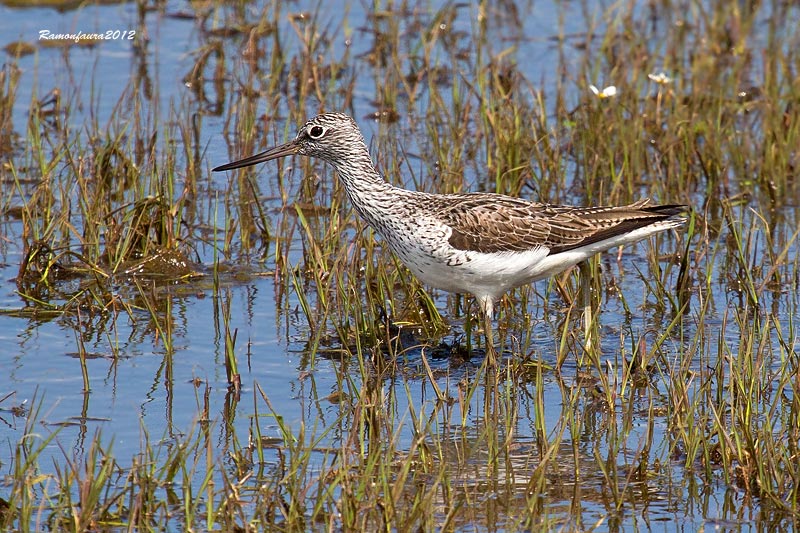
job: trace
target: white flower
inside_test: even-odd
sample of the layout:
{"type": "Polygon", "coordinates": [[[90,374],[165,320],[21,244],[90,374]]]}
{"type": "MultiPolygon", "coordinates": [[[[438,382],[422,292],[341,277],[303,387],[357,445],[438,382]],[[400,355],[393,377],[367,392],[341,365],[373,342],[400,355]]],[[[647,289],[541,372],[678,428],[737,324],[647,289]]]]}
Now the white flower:
{"type": "Polygon", "coordinates": [[[671,83],[674,79],[668,77],[663,71],[657,74],[648,74],[648,78],[652,81],[656,83],[661,85],[665,85],[671,83]]]}
{"type": "Polygon", "coordinates": [[[592,91],[594,95],[601,99],[609,98],[615,96],[618,92],[616,87],[612,85],[604,88],[600,91],[595,85],[589,85],[589,89],[592,91]]]}

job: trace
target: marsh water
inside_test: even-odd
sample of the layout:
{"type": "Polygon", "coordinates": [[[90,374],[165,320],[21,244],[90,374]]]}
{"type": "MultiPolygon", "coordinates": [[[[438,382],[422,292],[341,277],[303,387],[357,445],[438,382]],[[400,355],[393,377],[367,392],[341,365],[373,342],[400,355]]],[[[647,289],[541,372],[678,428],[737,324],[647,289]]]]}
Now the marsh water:
{"type": "MultiPolygon", "coordinates": [[[[403,349],[391,352],[393,373],[382,372],[378,386],[398,455],[419,453],[420,422],[436,436],[437,456],[457,464],[447,481],[464,493],[464,516],[443,504],[419,528],[469,531],[535,528],[521,516],[537,511],[543,528],[574,530],[753,530],[794,527],[795,483],[787,482],[782,505],[749,487],[730,472],[679,445],[665,416],[672,410],[671,368],[685,368],[688,406],[706,393],[690,387],[718,377],[720,399],[728,388],[722,369],[744,352],[776,354],[758,371],[771,375],[797,368],[799,186],[790,178],[786,196],[776,203],[754,175],[739,176],[736,164],[707,161],[724,186],[693,189],[680,197],[659,198],[659,166],[631,192],[661,201],[690,203],[698,215],[689,229],[603,255],[598,264],[599,358],[587,373],[579,312],[570,307],[577,281],[569,276],[516,292],[506,300],[497,322],[505,343],[501,400],[502,467],[491,461],[492,446],[480,451],[489,419],[483,394],[465,395],[469,383],[485,379],[472,299],[427,290],[446,326],[433,333],[399,316],[416,302],[368,288],[389,269],[404,272],[341,199],[333,171],[321,164],[292,161],[259,165],[250,176],[256,189],[232,173],[211,173],[211,168],[290,138],[299,126],[296,118],[338,108],[356,117],[381,171],[403,186],[450,193],[453,167],[461,190],[494,190],[491,142],[468,137],[485,112],[468,94],[480,85],[458,62],[509,61],[532,101],[539,95],[549,118],[563,116],[557,109],[614,104],[614,97],[599,99],[589,88],[616,85],[645,99],[662,98],[656,81],[631,81],[622,68],[608,73],[585,57],[603,46],[607,27],[638,19],[654,64],[672,78],[670,91],[686,90],[702,73],[670,70],[674,52],[658,45],[664,35],[702,20],[718,6],[653,7],[649,2],[500,2],[497,6],[432,2],[374,5],[356,1],[224,4],[171,1],[150,3],[4,2],[0,9],[5,72],[19,80],[3,136],[0,235],[0,498],[13,477],[14,449],[27,431],[39,439],[56,434],[38,457],[40,474],[55,481],[59,463],[84,461],[94,441],[102,442],[123,470],[149,446],[176,446],[204,426],[210,446],[187,456],[189,463],[208,451],[235,476],[237,452],[257,439],[269,444],[243,486],[283,466],[286,441],[314,435],[304,476],[312,486],[349,434],[343,411],[355,409],[369,362],[381,349],[342,334],[343,324],[355,330],[373,312],[400,327],[403,349]],[[119,185],[117,212],[134,212],[155,194],[145,186],[161,168],[170,168],[174,189],[159,192],[186,212],[171,226],[182,238],[176,273],[163,265],[144,275],[140,256],[115,271],[106,259],[101,292],[94,284],[98,275],[76,270],[41,285],[20,279],[33,244],[58,242],[57,264],[80,264],[65,248],[82,255],[91,221],[77,217],[85,191],[69,175],[77,160],[94,167],[94,180],[119,180],[123,158],[107,149],[115,143],[137,153],[126,165],[142,169],[141,182],[119,185]],[[626,362],[641,350],[657,350],[649,385],[620,390],[615,409],[604,402],[602,389],[622,378],[626,362]],[[362,293],[323,296],[313,254],[331,254],[333,264],[364,264],[348,273],[362,293]],[[698,281],[689,310],[671,314],[655,285],[674,295],[681,280],[681,257],[702,239],[704,251],[692,254],[698,281]],[[390,101],[381,69],[400,56],[412,77],[416,66],[434,64],[421,88],[390,101]],[[582,422],[563,431],[537,505],[529,497],[544,445],[576,405],[582,422]],[[401,28],[403,50],[387,49],[378,30],[394,19],[401,28]],[[42,32],[106,34],[110,39],[40,40],[42,32]],[[340,319],[315,314],[329,296],[346,303],[340,319]],[[259,216],[240,217],[239,200],[252,193],[260,206],[259,216]],[[120,305],[69,305],[97,290],[120,305]],[[226,359],[234,354],[242,389],[234,392],[229,382],[226,359]],[[278,49],[288,59],[279,79],[268,69],[278,49]],[[45,213],[38,207],[44,182],[56,192],[45,213]],[[440,135],[465,137],[455,148],[437,149],[440,135]],[[712,216],[721,189],[728,195],[725,216],[712,216]],[[342,225],[341,242],[322,243],[330,227],[342,225]],[[274,25],[257,31],[233,22],[251,20],[274,25]],[[441,42],[430,49],[418,42],[433,31],[441,42]],[[434,407],[444,394],[450,399],[446,414],[434,407]],[[449,116],[430,117],[439,107],[458,109],[449,116]],[[645,475],[636,470],[643,454],[650,462],[645,475]],[[140,147],[137,129],[153,133],[140,147]],[[251,108],[238,100],[252,88],[251,108]],[[459,168],[445,159],[447,155],[465,160],[459,168]],[[750,286],[760,288],[754,308],[750,286]],[[304,67],[310,56],[320,69],[304,67]]],[[[749,28],[747,80],[732,86],[745,105],[767,69],[757,51],[767,48],[774,30],[799,12],[774,5],[755,7],[764,29],[749,28]]],[[[567,175],[561,187],[523,183],[516,194],[563,203],[590,203],[583,181],[587,162],[563,158],[558,169],[538,169],[530,157],[529,176],[567,175]]],[[[755,419],[772,419],[775,438],[796,437],[796,380],[786,379],[774,404],[764,398],[753,405],[785,405],[789,413],[756,412],[755,419]]],[[[306,522],[305,529],[344,529],[331,510],[326,521],[306,522]]],[[[203,486],[207,470],[190,467],[183,483],[203,486]]],[[[551,127],[578,130],[594,126],[562,122],[551,127]]],[[[413,485],[397,501],[414,506],[413,485]]],[[[797,116],[797,103],[787,109],[787,129],[797,116]]],[[[740,107],[743,135],[753,125],[740,107]]]]}

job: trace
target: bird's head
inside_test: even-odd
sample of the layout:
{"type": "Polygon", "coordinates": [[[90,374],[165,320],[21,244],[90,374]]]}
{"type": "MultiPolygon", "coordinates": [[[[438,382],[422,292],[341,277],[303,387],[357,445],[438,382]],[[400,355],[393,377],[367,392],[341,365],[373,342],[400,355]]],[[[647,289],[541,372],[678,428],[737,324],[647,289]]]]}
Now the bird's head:
{"type": "Polygon", "coordinates": [[[297,154],[312,157],[317,157],[335,165],[345,161],[355,153],[366,151],[366,145],[357,125],[350,116],[339,113],[325,113],[312,118],[301,127],[293,140],[249,157],[216,167],[212,171],[224,171],[249,166],[287,156],[297,154]]]}

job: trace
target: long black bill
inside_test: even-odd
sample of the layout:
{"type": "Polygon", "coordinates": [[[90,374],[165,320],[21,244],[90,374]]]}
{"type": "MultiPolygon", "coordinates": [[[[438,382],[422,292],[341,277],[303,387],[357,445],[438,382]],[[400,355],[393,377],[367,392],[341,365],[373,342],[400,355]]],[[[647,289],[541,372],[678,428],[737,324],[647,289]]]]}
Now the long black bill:
{"type": "Polygon", "coordinates": [[[212,169],[212,171],[225,171],[253,165],[286,156],[296,154],[301,146],[295,141],[289,142],[269,149],[265,151],[246,158],[225,164],[212,169]]]}

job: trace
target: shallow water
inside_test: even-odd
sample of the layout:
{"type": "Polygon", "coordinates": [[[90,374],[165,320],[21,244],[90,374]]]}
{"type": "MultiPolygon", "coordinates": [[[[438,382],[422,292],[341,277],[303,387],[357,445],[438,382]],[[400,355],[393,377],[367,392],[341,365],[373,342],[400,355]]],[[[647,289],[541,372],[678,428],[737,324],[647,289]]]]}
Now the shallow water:
{"type": "MultiPolygon", "coordinates": [[[[345,359],[308,356],[309,329],[295,293],[286,294],[270,274],[277,267],[271,254],[263,261],[232,249],[216,298],[212,281],[215,252],[212,246],[199,244],[196,259],[202,277],[187,282],[155,284],[161,315],[170,317],[172,345],[166,348],[143,308],[135,312],[136,320],[75,322],[67,317],[0,316],[0,398],[12,394],[0,406],[0,442],[9,450],[19,439],[25,420],[6,409],[41,402],[41,431],[60,431],[40,463],[63,460],[65,449],[80,457],[98,430],[119,459],[138,455],[144,432],[155,442],[168,442],[192,430],[204,408],[216,424],[214,437],[220,446],[227,440],[224,421],[246,436],[257,386],[266,391],[274,409],[291,428],[321,428],[342,423],[342,400],[362,386],[357,381],[342,391],[341,374],[356,376],[345,359]],[[237,332],[236,350],[242,379],[241,401],[232,403],[225,370],[225,339],[221,308],[230,306],[229,330],[237,332]],[[79,351],[85,348],[91,392],[84,395],[79,351]]],[[[204,39],[189,5],[172,1],[145,16],[149,40],[146,53],[134,51],[130,42],[114,40],[93,45],[49,48],[37,41],[38,30],[69,31],[141,30],[136,4],[124,3],[58,11],[47,7],[1,7],[2,46],[15,40],[32,41],[37,51],[18,60],[22,75],[13,124],[23,138],[30,99],[40,99],[55,87],[71,88],[63,97],[74,100],[83,117],[103,125],[119,112],[115,107],[131,80],[145,84],[140,71],[157,90],[150,104],[164,110],[185,105],[203,112],[196,146],[202,151],[204,212],[198,218],[210,225],[225,219],[220,200],[230,178],[209,169],[245,154],[231,153],[223,133],[224,116],[212,113],[183,82],[204,39]]],[[[577,442],[562,442],[564,461],[586,462],[583,467],[564,462],[564,479],[551,479],[550,513],[573,517],[566,522],[576,528],[672,530],[693,531],[703,527],[746,530],[760,507],[753,505],[745,517],[736,513],[737,491],[722,481],[701,494],[687,479],[693,477],[676,460],[646,480],[631,480],[635,504],[617,515],[609,514],[603,476],[595,467],[595,455],[609,453],[602,436],[610,417],[586,396],[585,433],[577,442]],[[575,469],[584,473],[579,484],[569,476],[575,469]]],[[[580,36],[600,20],[601,5],[535,3],[523,6],[515,24],[493,26],[489,36],[498,52],[513,44],[520,71],[546,94],[562,82],[554,73],[564,67],[580,72],[580,36]],[[558,46],[553,38],[560,23],[564,34],[575,37],[572,45],[558,46]]],[[[645,305],[648,243],[627,249],[621,260],[609,254],[600,262],[636,313],[628,317],[618,296],[602,295],[602,346],[613,378],[628,353],[620,353],[620,345],[651,330],[655,340],[666,319],[645,305]]],[[[520,419],[513,429],[513,476],[517,483],[486,491],[486,501],[496,500],[499,518],[486,523],[504,528],[503,513],[512,517],[526,509],[526,478],[536,466],[535,380],[523,378],[513,385],[520,419]]],[[[557,355],[563,303],[549,284],[541,282],[526,308],[527,315],[503,317],[512,332],[526,324],[530,357],[553,365],[557,355]]],[[[388,407],[398,421],[399,448],[407,449],[414,438],[407,418],[436,398],[418,350],[411,350],[393,380],[384,383],[388,407]]],[[[326,2],[307,8],[329,24],[332,57],[363,55],[372,45],[363,3],[326,2]]],[[[377,84],[366,61],[357,62],[353,108],[367,140],[400,134],[408,154],[427,153],[419,147],[419,133],[402,121],[390,127],[368,120],[377,84]]],[[[7,213],[2,219],[0,310],[25,308],[14,282],[22,258],[20,221],[7,213]]],[[[736,287],[719,278],[706,327],[720,329],[709,334],[737,351],[740,336],[735,326],[722,330],[727,310],[742,306],[736,287]]],[[[624,466],[627,449],[633,457],[647,430],[648,408],[666,391],[643,387],[640,399],[630,402],[629,429],[619,457],[624,466]]],[[[544,427],[556,428],[564,416],[563,377],[543,374],[544,427]]],[[[461,379],[475,379],[480,359],[456,367],[445,360],[430,360],[439,386],[457,397],[461,379]]],[[[258,171],[263,206],[270,217],[288,219],[274,168],[264,164],[258,171]]],[[[788,333],[797,319],[797,296],[776,291],[770,312],[788,333]]],[[[475,397],[449,419],[462,421],[478,435],[485,423],[482,398],[475,397]]],[[[470,35],[474,30],[474,7],[459,6],[451,33],[470,35]]],[[[477,461],[461,473],[465,485],[485,483],[484,463],[477,461]]],[[[237,51],[240,41],[227,38],[233,73],[246,72],[246,62],[237,51]]],[[[582,386],[574,358],[567,358],[562,371],[570,389],[582,386]]],[[[288,47],[300,47],[285,11],[277,23],[288,47]]],[[[303,265],[304,243],[295,231],[288,256],[293,265],[303,265]]],[[[658,242],[664,254],[680,251],[685,243],[671,234],[658,242]]],[[[582,77],[572,72],[566,94],[576,99],[584,87],[582,77]]],[[[262,435],[280,440],[280,424],[264,417],[262,435]]],[[[453,454],[459,454],[461,428],[438,427],[440,435],[453,434],[453,454]]],[[[464,329],[463,316],[451,316],[454,331],[443,338],[454,343],[464,329]]],[[[693,332],[687,330],[685,339],[670,337],[665,351],[675,355],[693,332]]],[[[453,297],[433,292],[439,310],[452,310],[453,297]]],[[[483,185],[480,173],[468,168],[465,183],[477,189],[483,185]]],[[[319,446],[336,446],[342,432],[332,430],[319,446]]],[[[122,298],[134,294],[128,281],[120,279],[119,290],[122,298]]],[[[698,357],[695,368],[702,371],[714,356],[698,357]]],[[[265,113],[279,117],[286,111],[261,104],[265,113]]],[[[585,83],[610,84],[599,72],[585,83]]],[[[745,224],[756,223],[753,213],[740,209],[745,224]]],[[[657,442],[666,447],[664,428],[656,426],[657,442]]],[[[417,179],[425,174],[424,163],[414,162],[417,179]]],[[[0,453],[0,471],[7,476],[8,461],[0,453]]],[[[785,217],[796,222],[797,212],[787,207],[785,217]]],[[[291,199],[300,184],[286,183],[291,199]]],[[[799,256],[795,243],[786,255],[799,256]]],[[[461,530],[472,530],[467,523],[455,524],[461,530]]],[[[33,170],[25,178],[35,181],[39,178],[33,170]]],[[[287,12],[305,10],[292,4],[287,12]]],[[[717,258],[722,273],[725,258],[717,258]]],[[[425,4],[419,10],[437,10],[425,4]]]]}

